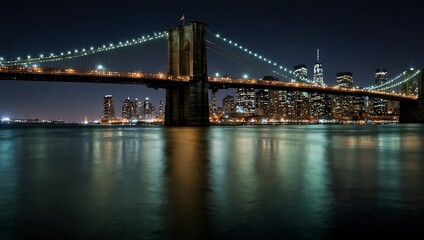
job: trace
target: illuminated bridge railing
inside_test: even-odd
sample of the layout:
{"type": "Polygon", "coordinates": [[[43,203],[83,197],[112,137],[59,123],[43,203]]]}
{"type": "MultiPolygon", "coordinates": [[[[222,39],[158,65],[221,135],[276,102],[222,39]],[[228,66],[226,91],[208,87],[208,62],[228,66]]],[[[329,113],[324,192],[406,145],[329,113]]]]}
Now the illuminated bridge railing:
{"type": "Polygon", "coordinates": [[[314,84],[289,82],[247,79],[224,78],[216,77],[209,77],[209,83],[213,85],[214,84],[219,88],[223,86],[230,87],[247,87],[251,86],[253,88],[289,90],[296,91],[317,92],[333,94],[344,95],[356,95],[363,96],[378,97],[396,100],[416,100],[419,98],[416,96],[412,96],[391,92],[393,93],[384,92],[380,91],[363,89],[355,88],[346,88],[335,86],[320,85],[314,84]]]}
{"type": "Polygon", "coordinates": [[[159,73],[128,72],[105,71],[103,70],[83,70],[69,69],[48,68],[26,67],[12,67],[0,66],[0,73],[7,73],[11,75],[37,75],[44,76],[48,75],[53,76],[80,76],[108,78],[129,78],[138,79],[161,80],[183,82],[188,82],[191,78],[187,76],[176,76],[159,73]]]}
{"type": "MultiPolygon", "coordinates": [[[[121,72],[98,70],[85,70],[46,68],[7,66],[0,66],[0,79],[7,80],[30,80],[43,81],[90,82],[100,83],[141,84],[146,84],[152,87],[158,88],[166,86],[167,83],[174,84],[188,83],[192,78],[189,76],[177,76],[160,73],[126,72],[121,72]]],[[[411,96],[402,94],[355,88],[344,88],[335,86],[331,86],[303,83],[247,79],[208,77],[209,87],[217,89],[228,88],[250,87],[260,89],[271,89],[326,93],[340,95],[351,95],[366,96],[396,100],[417,100],[418,96],[411,96]]]]}

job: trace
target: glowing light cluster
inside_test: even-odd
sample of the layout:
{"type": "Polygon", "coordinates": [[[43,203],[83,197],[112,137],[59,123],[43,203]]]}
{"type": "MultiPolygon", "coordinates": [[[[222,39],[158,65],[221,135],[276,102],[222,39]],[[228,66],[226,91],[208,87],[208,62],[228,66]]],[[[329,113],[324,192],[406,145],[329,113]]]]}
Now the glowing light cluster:
{"type": "Polygon", "coordinates": [[[400,74],[394,78],[382,84],[378,85],[370,86],[371,87],[367,87],[364,89],[373,90],[378,89],[382,88],[382,87],[392,83],[396,81],[400,78],[406,74],[406,72],[404,72],[400,74]]]}
{"type": "MultiPolygon", "coordinates": [[[[399,82],[383,88],[379,88],[380,91],[385,91],[385,90],[393,88],[402,84],[405,83],[410,80],[421,72],[422,71],[418,70],[416,72],[407,78],[402,81],[399,82]]],[[[401,74],[403,75],[407,74],[405,73],[405,72],[401,74]]]]}
{"type": "MultiPolygon", "coordinates": [[[[277,67],[277,69],[282,71],[286,73],[294,75],[294,71],[289,70],[285,67],[270,59],[265,57],[260,54],[253,51],[247,48],[232,40],[223,37],[219,34],[214,34],[216,38],[221,40],[238,49],[245,52],[262,61],[272,66],[273,67],[277,67]]],[[[307,79],[304,80],[308,83],[315,84],[313,80],[307,79]]],[[[276,71],[272,71],[275,73],[279,75],[287,77],[287,76],[283,74],[276,71]]]]}
{"type": "Polygon", "coordinates": [[[289,81],[293,82],[295,81],[294,78],[290,78],[289,76],[282,74],[276,71],[271,71],[277,75],[281,76],[287,79],[287,80],[291,80],[289,81]]]}
{"type": "Polygon", "coordinates": [[[155,33],[151,36],[151,35],[142,36],[142,37],[130,40],[120,42],[116,44],[112,43],[95,48],[95,47],[76,49],[74,50],[64,51],[57,54],[53,53],[47,54],[41,54],[37,57],[31,57],[31,55],[27,55],[27,58],[22,59],[21,57],[17,57],[17,58],[13,60],[5,60],[2,56],[0,59],[0,65],[4,66],[11,65],[23,65],[28,64],[45,62],[60,61],[73,58],[80,57],[97,53],[105,51],[108,51],[134,45],[144,43],[153,40],[167,37],[168,36],[167,32],[161,32],[155,33]]]}

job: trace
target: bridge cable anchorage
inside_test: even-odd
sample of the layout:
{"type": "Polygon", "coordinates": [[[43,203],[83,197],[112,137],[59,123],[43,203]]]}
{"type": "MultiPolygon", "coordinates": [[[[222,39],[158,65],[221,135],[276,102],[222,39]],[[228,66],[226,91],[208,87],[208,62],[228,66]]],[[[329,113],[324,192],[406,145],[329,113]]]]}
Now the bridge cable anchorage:
{"type": "Polygon", "coordinates": [[[406,75],[406,71],[405,71],[393,79],[387,82],[380,85],[370,87],[370,90],[376,90],[385,91],[385,90],[393,88],[402,84],[405,83],[413,78],[421,72],[421,70],[417,70],[417,71],[407,78],[399,82],[395,83],[394,82],[404,75],[406,75]],[[386,86],[388,84],[392,84],[388,86],[386,86]],[[384,87],[385,85],[386,87],[384,87]]]}
{"type": "MultiPolygon", "coordinates": [[[[256,59],[267,64],[268,64],[277,69],[272,72],[281,76],[287,76],[284,74],[278,72],[282,71],[287,74],[287,73],[294,76],[294,72],[283,66],[265,57],[258,53],[246,48],[234,41],[223,37],[219,34],[214,33],[208,30],[208,34],[209,33],[215,37],[215,38],[220,40],[235,48],[252,56],[256,59]]],[[[315,84],[315,82],[314,81],[309,79],[305,79],[306,82],[311,84],[315,84]]],[[[293,80],[293,78],[288,77],[288,79],[293,80]]]]}
{"type": "Polygon", "coordinates": [[[168,37],[168,33],[165,31],[161,32],[152,34],[153,35],[145,35],[141,37],[132,39],[132,40],[121,41],[116,44],[112,43],[105,45],[100,46],[95,48],[95,47],[84,48],[66,51],[63,51],[58,54],[51,53],[49,54],[40,54],[39,57],[32,57],[29,55],[25,58],[18,57],[14,60],[4,60],[2,57],[0,60],[0,66],[25,65],[29,65],[37,63],[49,62],[66,60],[74,58],[81,57],[98,53],[127,47],[135,45],[140,44],[154,40],[168,37]]]}

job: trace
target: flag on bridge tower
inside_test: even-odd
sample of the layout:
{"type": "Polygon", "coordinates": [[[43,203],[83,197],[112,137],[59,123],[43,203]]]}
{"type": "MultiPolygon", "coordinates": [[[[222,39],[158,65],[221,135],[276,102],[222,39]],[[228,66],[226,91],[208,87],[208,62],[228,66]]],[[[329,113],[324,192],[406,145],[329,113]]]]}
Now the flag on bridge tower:
{"type": "Polygon", "coordinates": [[[185,26],[185,15],[183,14],[180,19],[180,21],[183,21],[183,26],[185,26]]]}

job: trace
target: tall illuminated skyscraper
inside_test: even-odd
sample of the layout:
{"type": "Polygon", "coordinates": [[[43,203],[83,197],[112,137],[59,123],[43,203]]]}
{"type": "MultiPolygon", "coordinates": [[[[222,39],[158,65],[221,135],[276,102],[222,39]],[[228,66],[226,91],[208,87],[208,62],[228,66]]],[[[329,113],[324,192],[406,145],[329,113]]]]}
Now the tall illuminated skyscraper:
{"type": "Polygon", "coordinates": [[[236,111],[240,113],[253,114],[255,113],[255,90],[252,88],[238,88],[236,91],[236,100],[237,102],[236,107],[236,111]]]}
{"type": "MultiPolygon", "coordinates": [[[[353,99],[352,96],[348,96],[340,95],[342,96],[338,96],[334,97],[335,101],[335,107],[333,110],[334,116],[340,118],[345,117],[349,117],[351,116],[351,112],[353,112],[352,107],[352,103],[353,99]]],[[[347,88],[353,88],[353,74],[350,72],[339,72],[341,73],[337,73],[336,86],[347,88]]]]}
{"type": "Polygon", "coordinates": [[[143,116],[145,120],[150,119],[153,117],[154,110],[152,104],[151,105],[150,101],[148,97],[146,97],[144,103],[143,102],[144,107],[143,114],[144,112],[143,116]]]}
{"type": "Polygon", "coordinates": [[[113,99],[112,95],[106,95],[104,98],[103,113],[102,120],[105,121],[111,120],[115,118],[115,113],[113,103],[113,99]]]}
{"type": "MultiPolygon", "coordinates": [[[[286,117],[286,99],[287,91],[279,90],[269,90],[269,109],[268,113],[269,117],[276,119],[283,118],[281,117],[286,117]]],[[[272,81],[279,81],[279,79],[275,77],[271,76],[265,76],[264,75],[263,80],[272,81]]]]}
{"type": "Polygon", "coordinates": [[[227,95],[227,96],[223,98],[222,103],[222,114],[230,114],[235,112],[235,108],[234,97],[230,95],[227,95]]]}
{"type": "MultiPolygon", "coordinates": [[[[328,111],[326,111],[326,105],[331,104],[327,101],[325,101],[326,97],[325,94],[315,93],[310,93],[310,113],[309,111],[310,116],[316,119],[317,120],[321,118],[329,118],[328,111]]],[[[318,85],[323,85],[324,83],[323,67],[322,64],[319,59],[320,55],[319,54],[319,49],[317,49],[317,59],[314,65],[313,82],[318,85]]]]}
{"type": "Polygon", "coordinates": [[[210,97],[209,110],[209,114],[213,114],[216,113],[217,109],[216,104],[216,92],[217,91],[213,90],[212,89],[210,97]]]}
{"type": "Polygon", "coordinates": [[[299,82],[302,83],[307,82],[307,68],[305,64],[299,64],[294,67],[294,70],[295,82],[299,82]]]}
{"type": "Polygon", "coordinates": [[[122,109],[122,118],[125,119],[131,119],[132,117],[132,112],[133,104],[129,97],[126,99],[125,99],[122,109]]]}
{"type": "MultiPolygon", "coordinates": [[[[382,99],[374,98],[373,100],[372,98],[373,104],[373,109],[374,115],[378,116],[382,116],[387,115],[388,109],[388,101],[384,99],[382,99]]],[[[375,85],[380,85],[386,83],[388,78],[388,73],[387,69],[383,68],[377,68],[375,71],[375,85]]]]}
{"type": "MultiPolygon", "coordinates": [[[[298,119],[309,119],[309,94],[306,92],[292,91],[294,92],[287,92],[287,101],[288,105],[287,110],[289,118],[298,119]]],[[[307,83],[307,68],[305,64],[299,64],[294,67],[294,82],[307,83]]]]}
{"type": "Polygon", "coordinates": [[[161,119],[165,118],[164,117],[164,110],[163,101],[161,100],[159,104],[159,112],[158,117],[161,119]]]}
{"type": "Polygon", "coordinates": [[[314,67],[313,80],[315,84],[323,85],[324,83],[323,67],[322,64],[319,59],[320,55],[319,54],[319,49],[317,49],[317,59],[314,65],[314,67]]]}
{"type": "Polygon", "coordinates": [[[255,113],[256,115],[268,117],[269,111],[269,99],[270,101],[269,95],[270,97],[269,90],[267,89],[262,89],[256,92],[255,107],[255,113]]]}

